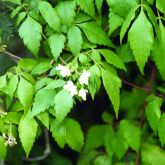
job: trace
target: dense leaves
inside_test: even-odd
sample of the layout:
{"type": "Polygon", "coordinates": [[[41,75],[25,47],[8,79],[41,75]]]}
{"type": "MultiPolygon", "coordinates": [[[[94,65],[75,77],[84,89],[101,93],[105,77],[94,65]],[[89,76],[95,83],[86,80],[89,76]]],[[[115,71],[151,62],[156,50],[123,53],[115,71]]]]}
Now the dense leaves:
{"type": "Polygon", "coordinates": [[[7,0],[0,2],[0,96],[0,161],[6,159],[5,164],[25,164],[21,162],[24,153],[20,150],[21,144],[27,158],[32,157],[26,161],[36,161],[31,164],[40,164],[38,160],[42,160],[42,164],[90,165],[149,164],[165,164],[165,153],[163,149],[165,142],[165,115],[164,111],[165,89],[165,26],[165,0],[59,0],[53,1],[39,0],[7,0]],[[15,162],[15,155],[21,159],[15,162]],[[8,66],[11,60],[15,62],[8,66]],[[57,156],[59,151],[63,156],[57,156]],[[71,160],[64,158],[65,154],[71,160]],[[45,148],[43,155],[39,155],[45,148]],[[62,152],[58,147],[65,149],[62,152]],[[47,145],[41,145],[43,141],[47,145]]]}

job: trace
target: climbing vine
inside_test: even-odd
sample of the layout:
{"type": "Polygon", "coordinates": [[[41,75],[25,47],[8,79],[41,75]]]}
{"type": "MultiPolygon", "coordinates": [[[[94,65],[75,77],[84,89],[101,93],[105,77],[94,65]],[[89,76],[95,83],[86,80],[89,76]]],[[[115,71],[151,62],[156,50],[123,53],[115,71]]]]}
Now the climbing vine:
{"type": "Polygon", "coordinates": [[[76,164],[83,165],[93,164],[95,165],[126,164],[153,164],[165,165],[165,152],[163,149],[165,142],[165,115],[164,111],[165,89],[165,29],[164,25],[165,17],[165,2],[161,0],[61,0],[1,0],[0,5],[0,55],[6,58],[12,59],[15,63],[7,68],[6,72],[1,74],[0,81],[0,159],[8,161],[8,152],[16,147],[21,145],[25,153],[24,161],[37,161],[45,159],[51,154],[51,150],[49,138],[52,137],[59,148],[66,149],[68,145],[70,149],[80,154],[76,160],[76,164]],[[40,139],[45,133],[46,148],[43,155],[31,157],[31,152],[35,143],[40,139]],[[17,42],[21,42],[11,50],[11,45],[17,42]],[[13,52],[18,46],[21,53],[13,52]],[[85,105],[82,113],[78,108],[85,105]],[[85,116],[84,113],[91,113],[90,117],[85,116]],[[94,111],[89,108],[92,102],[94,111]],[[98,112],[100,115],[92,122],[98,112]],[[101,111],[101,115],[98,111],[97,104],[101,111]]]}

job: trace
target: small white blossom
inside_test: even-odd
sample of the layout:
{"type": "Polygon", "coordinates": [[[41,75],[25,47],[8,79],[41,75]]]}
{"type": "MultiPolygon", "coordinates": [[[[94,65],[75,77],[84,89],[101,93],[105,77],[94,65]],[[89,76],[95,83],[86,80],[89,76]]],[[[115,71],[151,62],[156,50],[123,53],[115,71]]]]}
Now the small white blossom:
{"type": "Polygon", "coordinates": [[[83,71],[83,72],[80,77],[79,80],[80,84],[83,85],[83,84],[88,85],[88,80],[91,74],[91,73],[87,71],[83,71]]]}
{"type": "Polygon", "coordinates": [[[78,91],[77,93],[77,85],[76,87],[72,81],[67,81],[67,83],[62,87],[69,92],[72,97],[75,95],[77,95],[78,91]]]}
{"type": "Polygon", "coordinates": [[[62,66],[64,65],[59,64],[55,69],[60,71],[60,73],[62,77],[66,77],[71,75],[69,68],[66,66],[62,66]]]}
{"type": "Polygon", "coordinates": [[[3,133],[3,138],[6,140],[5,145],[8,146],[6,145],[13,146],[17,144],[17,142],[16,140],[12,135],[6,136],[5,133],[3,133]]]}
{"type": "Polygon", "coordinates": [[[86,96],[88,92],[87,90],[83,89],[81,89],[78,94],[78,96],[82,97],[83,100],[86,101],[86,96]]]}

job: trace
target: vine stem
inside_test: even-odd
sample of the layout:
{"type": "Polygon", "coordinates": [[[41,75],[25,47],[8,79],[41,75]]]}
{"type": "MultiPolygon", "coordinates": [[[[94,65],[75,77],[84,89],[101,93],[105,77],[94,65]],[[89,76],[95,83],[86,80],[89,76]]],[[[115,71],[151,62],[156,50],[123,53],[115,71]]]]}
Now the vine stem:
{"type": "MultiPolygon", "coordinates": [[[[148,86],[148,91],[145,92],[147,93],[145,94],[150,95],[152,91],[155,78],[156,74],[156,67],[154,66],[152,70],[150,80],[148,86]]],[[[146,103],[145,101],[144,106],[141,117],[139,123],[139,128],[141,128],[144,120],[145,118],[145,109],[146,103]]],[[[139,151],[136,156],[136,165],[139,165],[140,155],[139,151]]]]}
{"type": "Polygon", "coordinates": [[[142,87],[135,84],[127,81],[123,79],[121,79],[123,83],[130,86],[147,92],[149,91],[149,88],[145,87],[142,87]]]}
{"type": "Polygon", "coordinates": [[[19,57],[5,50],[0,50],[0,52],[4,53],[10,57],[15,58],[13,59],[19,60],[22,58],[20,57],[19,57]]]}

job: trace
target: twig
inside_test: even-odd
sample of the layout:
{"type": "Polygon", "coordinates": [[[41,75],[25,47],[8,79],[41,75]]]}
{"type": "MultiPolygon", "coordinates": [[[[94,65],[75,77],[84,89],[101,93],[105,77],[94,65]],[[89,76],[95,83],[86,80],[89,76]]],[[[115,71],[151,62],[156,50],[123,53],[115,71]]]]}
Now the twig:
{"type": "Polygon", "coordinates": [[[22,159],[29,162],[40,161],[48,157],[48,156],[51,152],[50,144],[49,139],[49,135],[47,129],[44,130],[45,136],[45,143],[46,141],[45,149],[43,155],[37,157],[27,158],[29,159],[24,158],[22,159]]]}
{"type": "Polygon", "coordinates": [[[147,94],[149,95],[150,94],[152,90],[155,77],[156,73],[156,67],[154,67],[152,71],[151,76],[149,83],[149,87],[148,85],[149,90],[147,94]]]}
{"type": "Polygon", "coordinates": [[[149,88],[136,85],[136,84],[129,82],[123,79],[121,79],[123,83],[135,88],[148,92],[149,90],[149,88]]]}
{"type": "MultiPolygon", "coordinates": [[[[152,91],[155,78],[156,74],[156,67],[154,66],[152,70],[152,71],[149,83],[148,87],[148,91],[146,91],[147,95],[151,95],[150,94],[152,91]]],[[[145,109],[146,103],[145,101],[144,106],[141,117],[139,123],[139,128],[141,128],[144,120],[145,118],[145,109]]],[[[140,155],[139,151],[136,156],[136,165],[139,165],[140,155]]]]}
{"type": "Polygon", "coordinates": [[[8,56],[13,58],[17,60],[20,60],[22,58],[20,57],[19,57],[5,50],[0,50],[0,52],[7,54],[8,56]]]}
{"type": "Polygon", "coordinates": [[[64,61],[60,56],[59,58],[60,60],[63,64],[67,65],[69,64],[65,62],[67,61],[64,61]]]}

